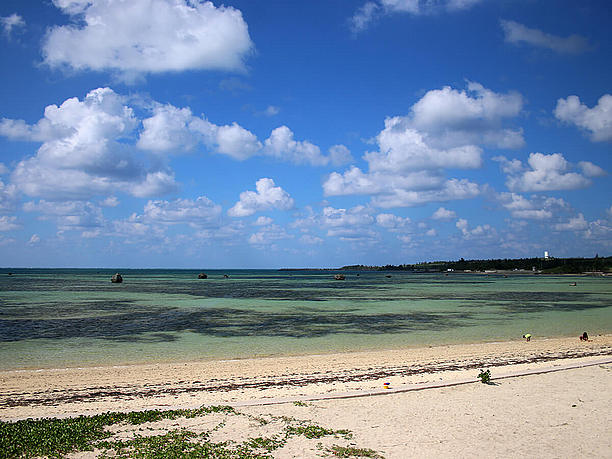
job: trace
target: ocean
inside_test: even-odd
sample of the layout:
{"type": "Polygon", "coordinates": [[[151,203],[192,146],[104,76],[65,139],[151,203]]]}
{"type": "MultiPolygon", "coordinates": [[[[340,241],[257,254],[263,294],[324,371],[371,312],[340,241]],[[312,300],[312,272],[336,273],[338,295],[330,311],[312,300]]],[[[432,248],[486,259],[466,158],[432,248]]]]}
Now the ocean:
{"type": "Polygon", "coordinates": [[[110,278],[118,270],[98,269],[0,269],[0,369],[56,368],[212,359],[236,359],[265,356],[311,354],[520,339],[523,334],[531,333],[534,338],[581,335],[586,330],[591,336],[612,332],[612,277],[555,276],[524,274],[492,274],[381,272],[344,272],[346,280],[334,280],[334,271],[207,270],[208,279],[197,279],[200,270],[120,269],[124,282],[112,285],[110,278]]]}

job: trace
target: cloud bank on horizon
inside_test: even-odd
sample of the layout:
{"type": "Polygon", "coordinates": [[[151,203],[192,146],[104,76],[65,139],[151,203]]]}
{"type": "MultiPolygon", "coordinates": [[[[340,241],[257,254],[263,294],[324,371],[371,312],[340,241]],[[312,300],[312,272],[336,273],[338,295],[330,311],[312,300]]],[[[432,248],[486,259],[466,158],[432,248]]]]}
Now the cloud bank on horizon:
{"type": "Polygon", "coordinates": [[[244,267],[335,266],[347,264],[396,264],[438,259],[540,256],[545,249],[556,256],[588,256],[608,254],[612,245],[612,210],[610,182],[612,136],[611,39],[607,26],[611,13],[598,1],[587,1],[580,9],[571,3],[550,13],[544,1],[495,4],[478,0],[373,0],[354,8],[339,0],[310,2],[286,8],[236,0],[227,4],[196,0],[54,0],[49,4],[9,2],[0,6],[3,67],[0,121],[0,249],[4,266],[244,267]]]}

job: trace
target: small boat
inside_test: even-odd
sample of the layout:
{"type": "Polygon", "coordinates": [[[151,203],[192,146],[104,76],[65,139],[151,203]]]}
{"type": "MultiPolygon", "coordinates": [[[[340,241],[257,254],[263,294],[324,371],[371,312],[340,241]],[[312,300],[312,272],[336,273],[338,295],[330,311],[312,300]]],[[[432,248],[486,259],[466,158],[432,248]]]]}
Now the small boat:
{"type": "Polygon", "coordinates": [[[335,274],[334,277],[335,280],[345,280],[345,275],[341,274],[335,274]]]}

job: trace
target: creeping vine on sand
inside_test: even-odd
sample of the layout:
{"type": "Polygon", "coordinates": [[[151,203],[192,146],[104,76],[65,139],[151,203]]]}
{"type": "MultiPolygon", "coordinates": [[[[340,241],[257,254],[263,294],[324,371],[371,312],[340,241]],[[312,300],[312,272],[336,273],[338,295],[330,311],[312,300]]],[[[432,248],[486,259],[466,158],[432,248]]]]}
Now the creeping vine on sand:
{"type": "MultiPolygon", "coordinates": [[[[122,413],[110,412],[98,415],[64,419],[48,418],[35,420],[31,419],[13,422],[0,422],[0,458],[48,456],[46,457],[63,457],[69,453],[84,451],[96,451],[99,458],[188,458],[211,457],[234,459],[246,459],[269,458],[271,452],[283,447],[290,438],[300,436],[310,439],[329,437],[348,439],[352,438],[351,431],[328,429],[306,421],[280,416],[271,416],[271,420],[283,423],[284,427],[278,434],[267,437],[249,438],[241,442],[233,441],[214,442],[210,435],[225,425],[225,420],[213,428],[201,433],[196,433],[184,428],[174,429],[158,435],[143,435],[136,432],[132,439],[113,439],[113,433],[106,428],[118,424],[132,425],[136,426],[167,419],[192,418],[217,413],[246,417],[262,426],[264,418],[241,413],[228,406],[214,406],[190,410],[149,410],[140,412],[122,413]]],[[[333,445],[328,451],[335,456],[344,457],[351,452],[354,457],[383,457],[371,450],[333,445]]]]}

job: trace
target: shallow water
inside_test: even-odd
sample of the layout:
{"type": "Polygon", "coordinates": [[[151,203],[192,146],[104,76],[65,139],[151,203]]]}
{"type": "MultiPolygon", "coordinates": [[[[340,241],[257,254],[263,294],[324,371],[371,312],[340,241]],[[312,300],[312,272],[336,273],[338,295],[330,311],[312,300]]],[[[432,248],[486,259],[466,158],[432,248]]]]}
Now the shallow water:
{"type": "Polygon", "coordinates": [[[101,269],[43,270],[0,270],[0,369],[49,368],[202,359],[225,359],[371,349],[516,339],[528,332],[536,337],[577,336],[586,330],[592,335],[612,332],[612,278],[526,275],[434,274],[418,274],[403,272],[347,272],[345,281],[333,280],[334,272],[251,270],[207,271],[208,279],[199,281],[195,270],[122,270],[123,284],[111,284],[110,278],[114,271],[101,269]]]}

